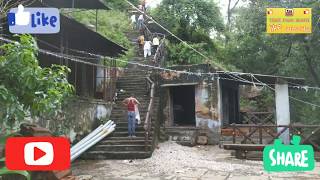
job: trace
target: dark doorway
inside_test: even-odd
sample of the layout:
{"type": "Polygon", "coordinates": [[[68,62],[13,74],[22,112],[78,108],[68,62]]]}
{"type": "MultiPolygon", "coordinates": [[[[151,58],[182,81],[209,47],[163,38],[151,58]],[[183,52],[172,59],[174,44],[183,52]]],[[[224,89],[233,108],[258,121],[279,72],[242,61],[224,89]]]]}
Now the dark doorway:
{"type": "Polygon", "coordinates": [[[179,126],[194,126],[196,125],[195,120],[195,86],[176,86],[171,88],[172,103],[173,109],[173,121],[174,125],[179,126]]]}
{"type": "Polygon", "coordinates": [[[233,123],[239,124],[243,124],[242,123],[240,119],[240,115],[239,92],[239,86],[238,84],[231,81],[220,81],[222,97],[223,118],[223,125],[226,126],[227,126],[233,123]]]}

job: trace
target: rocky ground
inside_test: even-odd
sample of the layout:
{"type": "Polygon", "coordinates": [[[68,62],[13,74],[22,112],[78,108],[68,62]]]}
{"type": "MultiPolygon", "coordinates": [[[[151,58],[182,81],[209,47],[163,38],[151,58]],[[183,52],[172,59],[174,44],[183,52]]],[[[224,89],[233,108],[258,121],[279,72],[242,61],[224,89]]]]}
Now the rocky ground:
{"type": "Polygon", "coordinates": [[[218,146],[206,146],[188,147],[179,145],[173,142],[166,142],[159,145],[151,158],[142,160],[115,160],[93,161],[78,161],[73,164],[73,174],[84,180],[125,179],[159,179],[170,180],[187,179],[230,180],[271,180],[290,179],[288,180],[298,179],[309,180],[320,179],[320,163],[317,163],[315,170],[311,172],[295,173],[270,173],[264,172],[262,162],[258,161],[239,160],[232,157],[230,151],[221,150],[218,146]]]}

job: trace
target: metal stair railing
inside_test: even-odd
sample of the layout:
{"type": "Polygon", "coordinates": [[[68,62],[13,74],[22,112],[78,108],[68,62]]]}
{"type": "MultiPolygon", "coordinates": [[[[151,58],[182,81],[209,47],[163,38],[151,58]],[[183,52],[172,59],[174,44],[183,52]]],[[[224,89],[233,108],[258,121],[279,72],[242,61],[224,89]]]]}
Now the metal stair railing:
{"type": "Polygon", "coordinates": [[[147,152],[148,148],[148,143],[151,132],[151,128],[152,110],[154,102],[155,87],[155,83],[148,77],[146,78],[148,85],[150,85],[151,86],[150,91],[150,99],[146,116],[144,124],[145,134],[145,149],[147,152]]]}
{"type": "Polygon", "coordinates": [[[153,62],[154,61],[156,65],[161,67],[164,66],[164,61],[163,63],[164,58],[163,58],[165,54],[165,42],[166,36],[164,34],[160,33],[152,33],[149,29],[145,23],[143,23],[143,31],[144,35],[147,39],[151,40],[156,36],[160,37],[160,43],[153,58],[153,62]]]}

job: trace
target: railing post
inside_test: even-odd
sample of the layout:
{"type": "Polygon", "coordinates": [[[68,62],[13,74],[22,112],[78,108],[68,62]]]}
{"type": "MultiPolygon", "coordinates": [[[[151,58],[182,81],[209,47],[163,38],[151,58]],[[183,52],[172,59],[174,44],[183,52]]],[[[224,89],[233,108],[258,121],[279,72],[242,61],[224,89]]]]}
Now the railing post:
{"type": "Polygon", "coordinates": [[[237,143],[236,142],[236,131],[235,133],[236,130],[234,122],[232,125],[233,131],[232,133],[233,137],[233,144],[237,143]]]}
{"type": "Polygon", "coordinates": [[[261,123],[259,123],[259,128],[258,126],[259,130],[259,143],[262,144],[262,128],[263,128],[261,123]]]}
{"type": "Polygon", "coordinates": [[[148,146],[147,148],[150,133],[151,125],[151,115],[153,102],[154,92],[154,87],[155,85],[153,81],[148,77],[147,79],[148,83],[152,84],[151,85],[150,96],[150,101],[148,107],[147,114],[146,112],[146,117],[144,125],[145,131],[145,148],[147,152],[148,146]]]}

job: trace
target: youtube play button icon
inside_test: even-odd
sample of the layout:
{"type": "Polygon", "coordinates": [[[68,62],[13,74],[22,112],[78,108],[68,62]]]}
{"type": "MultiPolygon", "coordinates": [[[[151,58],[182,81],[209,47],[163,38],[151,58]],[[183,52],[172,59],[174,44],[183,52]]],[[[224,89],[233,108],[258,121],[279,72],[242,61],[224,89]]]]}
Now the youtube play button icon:
{"type": "Polygon", "coordinates": [[[64,170],[70,168],[70,146],[69,142],[66,138],[56,137],[58,138],[50,137],[29,137],[25,138],[19,137],[17,138],[9,138],[6,143],[5,154],[6,152],[6,165],[8,169],[13,170],[32,170],[42,171],[53,170],[64,170]]]}
{"type": "Polygon", "coordinates": [[[54,158],[53,147],[51,143],[47,142],[33,142],[26,144],[24,148],[24,159],[26,164],[29,165],[38,165],[47,166],[51,164],[52,164],[54,158]]]}
{"type": "MultiPolygon", "coordinates": [[[[34,161],[36,161],[46,155],[48,153],[46,153],[40,149],[36,147],[34,149],[34,161]]],[[[52,162],[48,163],[51,164],[51,163],[52,162]]]]}

